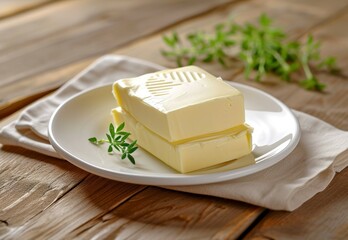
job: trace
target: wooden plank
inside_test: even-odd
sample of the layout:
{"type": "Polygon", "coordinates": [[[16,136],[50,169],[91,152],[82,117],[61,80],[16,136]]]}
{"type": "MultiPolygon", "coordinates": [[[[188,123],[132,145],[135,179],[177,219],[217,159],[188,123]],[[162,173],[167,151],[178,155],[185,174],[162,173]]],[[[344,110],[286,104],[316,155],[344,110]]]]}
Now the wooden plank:
{"type": "MultiPolygon", "coordinates": [[[[92,175],[90,175],[76,187],[71,190],[62,198],[58,199],[54,205],[50,207],[44,205],[40,207],[46,210],[41,213],[39,218],[35,217],[28,219],[17,213],[21,213],[18,205],[12,207],[17,219],[10,218],[7,222],[8,226],[3,237],[14,239],[61,239],[67,234],[86,222],[103,215],[125,201],[133,195],[142,190],[146,186],[127,184],[109,180],[92,175]]],[[[42,205],[33,199],[27,203],[28,208],[35,207],[42,205]]],[[[46,192],[43,196],[49,195],[46,192]]]]}
{"type": "MultiPolygon", "coordinates": [[[[262,2],[252,1],[247,4],[233,3],[218,9],[208,16],[198,17],[193,21],[174,26],[181,33],[185,33],[197,29],[210,29],[216,24],[226,20],[231,13],[238,22],[255,21],[261,12],[265,12],[276,19],[276,24],[286,30],[290,35],[295,37],[303,35],[306,31],[330,16],[330,12],[335,12],[340,11],[346,2],[338,1],[331,5],[321,1],[312,7],[311,1],[295,1],[266,1],[262,2]],[[324,8],[329,10],[323,11],[324,8]]],[[[0,117],[20,107],[29,102],[24,100],[28,97],[56,88],[92,61],[88,59],[75,63],[69,64],[69,67],[62,67],[36,74],[32,77],[26,77],[17,81],[7,85],[3,85],[0,89],[0,117]],[[36,88],[32,87],[33,81],[36,88]]],[[[133,44],[116,53],[126,54],[132,56],[143,58],[170,67],[175,67],[174,63],[166,61],[159,53],[158,49],[152,51],[144,51],[144,48],[148,48],[152,45],[164,48],[162,41],[156,36],[149,38],[141,44],[133,44]]],[[[234,67],[230,69],[211,67],[211,65],[201,65],[216,74],[218,74],[227,79],[241,71],[240,65],[234,67]]],[[[37,38],[44,34],[39,31],[37,38]]],[[[57,28],[63,28],[63,26],[57,26],[57,28]]]]}
{"type": "MultiPolygon", "coordinates": [[[[267,214],[259,223],[245,238],[246,239],[303,239],[348,239],[348,216],[347,212],[348,206],[348,184],[347,180],[348,176],[348,169],[346,169],[337,175],[326,190],[318,194],[297,210],[291,213],[279,212],[274,211],[267,214]]],[[[347,159],[348,154],[344,155],[347,159]]]]}
{"type": "Polygon", "coordinates": [[[13,231],[13,227],[20,226],[33,217],[43,211],[68,191],[73,188],[83,179],[89,174],[79,169],[64,161],[59,160],[19,148],[11,147],[2,147],[0,154],[0,220],[7,225],[0,225],[0,235],[13,231]]]}
{"type": "Polygon", "coordinates": [[[347,59],[348,55],[346,50],[348,47],[348,32],[346,31],[347,27],[346,22],[347,24],[348,18],[348,7],[344,7],[342,11],[329,21],[322,24],[315,29],[314,28],[313,36],[321,40],[322,40],[322,45],[323,55],[327,55],[327,56],[331,55],[337,57],[337,61],[341,70],[341,74],[340,77],[347,79],[348,77],[348,64],[347,59]]]}
{"type": "MultiPolygon", "coordinates": [[[[15,230],[11,227],[16,227],[20,226],[30,219],[43,211],[69,191],[75,187],[85,178],[90,174],[88,173],[70,164],[70,163],[17,147],[3,146],[0,144],[0,214],[0,238],[15,230]]],[[[18,117],[19,113],[17,113],[0,122],[0,128],[18,117]]]]}
{"type": "MultiPolygon", "coordinates": [[[[292,38],[298,38],[306,34],[310,30],[340,12],[342,8],[347,7],[348,3],[337,0],[331,4],[320,1],[318,6],[316,0],[298,1],[280,1],[268,0],[266,1],[250,1],[247,3],[235,3],[223,10],[182,23],[165,30],[162,34],[169,34],[174,30],[183,36],[190,32],[198,30],[211,31],[216,24],[226,21],[231,15],[237,23],[256,22],[261,13],[265,13],[274,19],[274,24],[282,29],[292,38]]],[[[158,35],[154,35],[124,47],[116,51],[117,54],[126,54],[129,56],[138,57],[170,67],[176,67],[175,61],[169,61],[161,56],[159,49],[165,49],[166,46],[158,35]],[[159,46],[152,51],[141,51],[145,49],[153,48],[153,46],[159,46]]],[[[199,64],[215,74],[220,75],[227,79],[240,71],[241,65],[233,66],[227,69],[222,67],[211,64],[199,64]]]]}
{"type": "Polygon", "coordinates": [[[4,94],[0,100],[0,120],[37,99],[56,89],[74,76],[85,68],[96,59],[85,59],[87,60],[80,61],[61,68],[55,69],[51,71],[36,75],[33,77],[28,78],[15,84],[10,84],[3,87],[0,91],[4,93],[4,94]]]}
{"type": "MultiPolygon", "coordinates": [[[[0,21],[0,105],[0,109],[11,103],[11,99],[17,99],[24,95],[28,96],[28,89],[31,90],[31,96],[39,92],[35,88],[23,88],[21,81],[40,74],[92,56],[99,56],[108,52],[115,48],[141,37],[155,32],[165,27],[189,17],[209,11],[234,0],[203,1],[193,0],[177,0],[163,1],[156,0],[140,1],[134,0],[128,1],[96,0],[89,0],[81,1],[75,0],[58,2],[7,20],[0,21]]],[[[45,84],[45,78],[40,83],[45,84]]]]}
{"type": "Polygon", "coordinates": [[[55,0],[24,0],[26,1],[20,0],[1,0],[0,3],[0,19],[6,18],[35,8],[42,6],[55,0]]]}
{"type": "MultiPolygon", "coordinates": [[[[118,182],[92,177],[70,192],[53,206],[16,231],[13,237],[24,239],[34,239],[38,238],[53,239],[57,238],[72,239],[177,239],[209,239],[213,238],[220,239],[233,239],[249,225],[262,209],[257,207],[252,207],[248,205],[211,197],[204,197],[150,187],[146,192],[140,192],[120,206],[118,197],[125,188],[119,186],[118,182]]],[[[135,192],[139,192],[140,186],[130,185],[126,189],[133,188],[135,192]]]]}
{"type": "MultiPolygon", "coordinates": [[[[224,7],[222,11],[218,11],[207,18],[199,18],[191,23],[187,24],[181,24],[176,26],[179,32],[184,33],[199,28],[211,29],[216,23],[226,20],[231,12],[238,22],[255,21],[261,12],[265,12],[276,19],[276,24],[284,28],[290,35],[299,36],[303,34],[309,29],[315,26],[328,16],[331,11],[338,11],[345,5],[340,1],[329,6],[324,2],[320,2],[314,7],[310,8],[301,2],[296,4],[293,2],[266,1],[264,4],[256,2],[251,2],[249,8],[247,4],[231,4],[230,7],[224,7]],[[329,11],[322,11],[323,7],[329,11]],[[273,11],[269,9],[272,8],[268,6],[273,6],[273,11]],[[288,12],[284,15],[284,11],[288,12]],[[293,24],[286,24],[289,22],[293,24]]],[[[88,60],[74,64],[70,64],[66,69],[60,68],[30,77],[27,77],[18,82],[2,86],[0,90],[0,118],[8,112],[8,107],[14,110],[19,107],[28,102],[23,100],[20,105],[17,102],[34,95],[43,91],[47,91],[56,87],[90,63],[92,61],[88,60]],[[68,76],[62,76],[65,70],[68,76]]],[[[141,57],[161,64],[170,67],[176,66],[172,62],[168,62],[161,56],[157,50],[153,52],[147,51],[138,47],[130,47],[116,53],[126,54],[137,57],[141,57]]],[[[240,71],[240,67],[235,67],[228,70],[222,68],[210,67],[210,65],[202,65],[206,68],[214,73],[216,68],[216,73],[229,78],[240,71]]],[[[144,43],[144,48],[154,44],[163,48],[164,46],[159,38],[154,37],[144,43]]],[[[140,46],[138,43],[134,46],[140,46]]]]}
{"type": "MultiPolygon", "coordinates": [[[[73,212],[73,208],[64,207],[80,201],[81,194],[91,189],[101,187],[94,193],[104,197],[103,187],[115,182],[104,180],[89,179],[88,183],[93,182],[93,188],[82,184],[75,187],[58,201],[51,204],[49,208],[39,214],[32,216],[22,227],[14,224],[16,231],[10,233],[12,237],[22,236],[36,238],[40,232],[45,232],[46,236],[56,236],[66,230],[67,237],[74,237],[113,236],[117,234],[124,237],[135,238],[140,237],[139,233],[146,234],[143,236],[152,237],[154,232],[160,233],[162,238],[166,232],[172,232],[174,237],[186,235],[201,238],[200,230],[206,231],[208,238],[213,236],[217,238],[234,238],[249,226],[254,219],[261,214],[261,210],[252,206],[236,202],[213,198],[209,198],[153,188],[146,189],[119,207],[111,207],[106,211],[98,211],[99,205],[94,201],[86,203],[89,199],[82,201],[93,214],[89,215],[79,208],[73,212]],[[228,223],[222,227],[214,224],[210,217],[219,223],[219,219],[210,216],[200,221],[195,221],[199,215],[205,212],[206,207],[211,212],[217,212],[217,215],[228,223]],[[50,225],[53,229],[45,228],[46,224],[51,221],[55,223],[61,222],[66,215],[58,213],[62,208],[67,215],[70,225],[75,219],[79,219],[78,223],[70,227],[65,223],[59,224],[57,228],[50,225]],[[193,216],[193,220],[182,220],[177,212],[193,216]],[[236,230],[232,226],[237,223],[242,223],[241,229],[236,230]],[[223,211],[213,203],[217,202],[227,210],[223,211]],[[244,221],[238,222],[238,216],[244,221]],[[159,223],[165,222],[163,228],[159,223]],[[146,211],[148,205],[151,211],[146,211]],[[185,229],[185,222],[189,222],[187,226],[185,229]],[[211,224],[213,229],[208,228],[211,224]],[[142,204],[143,200],[147,204],[142,204]],[[133,214],[133,209],[137,210],[133,214]]],[[[271,78],[266,86],[250,82],[245,82],[240,75],[237,80],[259,87],[279,97],[287,103],[300,109],[309,112],[314,111],[316,115],[325,119],[331,117],[326,115],[321,116],[325,109],[329,109],[332,104],[340,110],[336,113],[331,109],[333,116],[332,120],[334,125],[346,126],[346,114],[343,107],[347,98],[340,100],[347,88],[341,78],[325,76],[325,80],[330,83],[330,94],[324,95],[326,100],[322,100],[323,94],[307,92],[294,85],[279,84],[273,85],[271,78]],[[321,103],[326,107],[320,111],[321,103]]],[[[152,37],[117,52],[136,56],[136,52],[142,58],[162,63],[164,59],[158,54],[158,45],[155,44],[160,42],[160,35],[152,37]]],[[[285,7],[283,12],[279,12],[280,6],[270,4],[270,6],[278,6],[273,11],[267,7],[268,12],[289,18],[288,13],[298,20],[293,34],[299,29],[304,29],[300,24],[299,13],[294,13],[285,7]]],[[[198,18],[195,26],[206,23],[205,18],[221,14],[221,18],[227,15],[227,11],[216,12],[202,18],[198,18]]],[[[255,10],[255,6],[248,2],[240,4],[240,8],[248,12],[248,7],[255,10]]],[[[318,15],[312,18],[311,24],[315,24],[325,16],[318,15]]],[[[221,68],[215,65],[210,67],[213,73],[221,73],[221,68]]],[[[230,78],[234,73],[222,71],[225,78],[230,78]]],[[[25,161],[27,157],[21,156],[21,161],[25,161]]],[[[5,228],[10,231],[12,224],[5,228]]],[[[18,160],[18,168],[23,168],[18,160]]],[[[108,207],[113,204],[105,203],[108,207]]],[[[260,13],[255,12],[255,17],[260,13]]],[[[114,196],[112,192],[110,199],[114,196]]],[[[329,217],[324,214],[324,218],[329,217]]]]}

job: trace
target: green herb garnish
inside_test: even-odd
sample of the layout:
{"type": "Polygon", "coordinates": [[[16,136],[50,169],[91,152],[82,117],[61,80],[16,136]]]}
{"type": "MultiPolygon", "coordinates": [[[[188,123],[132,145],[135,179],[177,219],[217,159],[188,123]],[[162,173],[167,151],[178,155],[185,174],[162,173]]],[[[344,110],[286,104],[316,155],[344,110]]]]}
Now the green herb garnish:
{"type": "Polygon", "coordinates": [[[122,160],[126,158],[133,164],[135,164],[135,160],[131,153],[133,153],[138,149],[137,144],[137,140],[134,141],[130,143],[125,142],[131,134],[129,132],[123,131],[124,127],[125,127],[125,123],[124,122],[118,126],[116,130],[115,129],[114,125],[110,122],[109,129],[109,133],[106,133],[106,135],[107,139],[97,139],[96,137],[92,137],[88,139],[90,142],[96,145],[100,145],[104,143],[109,143],[108,151],[110,154],[116,151],[121,153],[121,158],[122,160]]]}
{"type": "Polygon", "coordinates": [[[296,72],[302,71],[304,76],[304,80],[298,82],[304,89],[321,91],[325,89],[325,85],[319,81],[313,72],[313,69],[324,69],[332,73],[338,72],[339,70],[336,65],[336,59],[332,57],[322,59],[320,56],[320,44],[314,41],[313,36],[308,36],[306,42],[302,43],[299,41],[290,41],[284,31],[272,25],[272,20],[264,14],[259,17],[258,25],[253,25],[249,23],[243,25],[239,25],[231,21],[217,25],[214,32],[210,34],[202,31],[193,32],[186,35],[185,41],[180,39],[179,35],[175,32],[168,36],[163,36],[163,40],[170,50],[162,50],[163,56],[176,61],[178,66],[189,65],[193,64],[197,61],[206,62],[217,62],[226,67],[231,60],[238,60],[244,62],[244,72],[247,79],[254,72],[256,81],[261,81],[267,73],[273,73],[288,82],[293,82],[291,75],[296,72]],[[233,46],[238,51],[231,51],[233,46]]]}

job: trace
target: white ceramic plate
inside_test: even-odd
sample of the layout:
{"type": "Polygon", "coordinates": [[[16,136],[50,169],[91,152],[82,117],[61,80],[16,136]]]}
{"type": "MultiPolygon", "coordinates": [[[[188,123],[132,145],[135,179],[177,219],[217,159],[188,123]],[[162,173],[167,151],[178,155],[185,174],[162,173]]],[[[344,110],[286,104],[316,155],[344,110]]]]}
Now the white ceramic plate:
{"type": "Polygon", "coordinates": [[[262,91],[240,84],[227,82],[244,93],[246,113],[246,122],[254,128],[253,136],[253,149],[252,154],[241,159],[206,169],[187,174],[181,174],[172,169],[145,151],[139,148],[134,154],[137,165],[133,166],[128,160],[121,160],[118,155],[108,155],[107,150],[107,144],[98,147],[89,142],[88,138],[93,137],[104,138],[110,122],[113,122],[110,111],[117,104],[111,93],[111,85],[104,86],[85,91],[71,98],[58,107],[51,119],[49,125],[49,138],[52,145],[59,154],[73,164],[87,171],[100,176],[120,181],[148,185],[191,185],[218,182],[237,178],[251,174],[272,166],[287,156],[296,146],[300,138],[300,132],[299,123],[289,108],[278,100],[262,91]]]}

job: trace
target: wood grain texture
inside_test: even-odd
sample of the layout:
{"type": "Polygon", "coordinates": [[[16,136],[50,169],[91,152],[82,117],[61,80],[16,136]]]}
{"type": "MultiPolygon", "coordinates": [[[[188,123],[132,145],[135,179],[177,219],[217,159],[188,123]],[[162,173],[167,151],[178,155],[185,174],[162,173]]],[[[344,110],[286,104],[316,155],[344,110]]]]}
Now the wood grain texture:
{"type": "Polygon", "coordinates": [[[2,147],[0,154],[0,222],[6,223],[0,226],[0,237],[16,231],[16,227],[20,227],[32,218],[43,211],[56,201],[88,175],[89,174],[69,164],[69,163],[52,158],[43,155],[19,148],[11,147],[2,147]]]}
{"type": "Polygon", "coordinates": [[[18,226],[14,224],[10,224],[10,230],[4,236],[5,238],[20,239],[70,239],[69,234],[90,221],[100,218],[141,190],[146,187],[142,186],[129,184],[109,180],[92,175],[90,175],[77,186],[63,196],[65,197],[57,200],[55,204],[49,207],[42,213],[26,221],[24,225],[18,226]]]}
{"type": "MultiPolygon", "coordinates": [[[[233,0],[202,1],[196,0],[176,0],[164,1],[154,0],[140,1],[132,0],[128,1],[92,0],[79,1],[75,0],[58,2],[1,22],[0,27],[0,109],[5,107],[12,103],[14,99],[21,99],[25,96],[32,95],[42,91],[27,85],[24,89],[22,81],[28,82],[29,78],[93,56],[99,56],[138,38],[155,32],[165,27],[189,17],[201,14],[233,0]]],[[[42,84],[46,83],[46,79],[41,79],[42,84]]]]}
{"type": "MultiPolygon", "coordinates": [[[[0,190],[0,235],[12,239],[31,239],[66,238],[89,239],[93,238],[146,239],[225,239],[233,239],[239,236],[263,213],[264,209],[238,202],[165,190],[153,187],[145,188],[139,186],[112,181],[89,175],[66,162],[62,162],[22,149],[6,147],[0,150],[0,172],[0,190]]],[[[346,52],[331,48],[332,44],[341,47],[347,41],[344,20],[348,19],[342,11],[347,4],[343,1],[270,1],[263,2],[255,1],[238,2],[173,26],[182,33],[199,28],[209,28],[227,17],[231,11],[235,14],[237,21],[255,20],[263,10],[276,19],[276,23],[285,28],[288,33],[295,38],[301,37],[310,30],[323,41],[324,54],[337,53],[341,61],[347,59],[346,52]]],[[[347,186],[344,182],[347,176],[347,170],[337,175],[329,188],[292,213],[278,212],[270,212],[247,237],[252,238],[299,239],[327,237],[345,237],[348,221],[346,216],[348,199],[347,186]]],[[[240,73],[240,67],[225,70],[216,65],[204,66],[210,71],[223,77],[259,88],[279,98],[293,108],[307,112],[327,121],[340,128],[348,130],[348,100],[347,96],[348,88],[346,79],[341,76],[331,76],[321,72],[319,77],[329,85],[325,94],[305,91],[294,85],[289,85],[271,77],[263,84],[246,81],[240,73]]],[[[21,86],[29,88],[32,84],[43,89],[47,86],[53,88],[64,82],[91,62],[96,57],[92,56],[81,60],[63,61],[56,65],[32,73],[31,77],[20,80],[21,86]]],[[[161,35],[163,31],[146,38],[142,36],[123,48],[111,47],[117,53],[143,58],[170,67],[175,65],[162,58],[158,51],[161,46],[161,35]]],[[[54,42],[54,33],[49,41],[54,42]]],[[[26,55],[18,50],[21,56],[26,55]]],[[[19,71],[29,71],[24,68],[19,71]]],[[[10,90],[16,91],[15,87],[10,90]]]]}
{"type": "Polygon", "coordinates": [[[150,187],[134,197],[121,206],[117,208],[90,224],[88,229],[83,226],[72,234],[78,234],[83,239],[96,237],[107,238],[134,239],[221,239],[232,239],[237,237],[254,219],[263,209],[256,207],[251,207],[245,204],[236,204],[232,201],[225,200],[211,197],[205,197],[176,192],[150,187]]]}
{"type": "MultiPolygon", "coordinates": [[[[311,1],[275,1],[270,0],[262,2],[254,1],[233,3],[214,8],[213,14],[199,16],[185,24],[175,25],[175,29],[184,34],[197,28],[211,30],[215,24],[226,20],[231,13],[238,23],[249,21],[255,22],[261,12],[265,12],[277,20],[275,24],[285,29],[289,34],[295,38],[305,34],[308,30],[313,28],[326,19],[340,11],[347,4],[342,1],[337,1],[330,5],[321,1],[315,4],[316,7],[311,7],[311,1]],[[328,11],[322,11],[323,8],[328,9],[328,11]]],[[[20,73],[17,68],[14,75],[14,68],[10,67],[8,74],[11,76],[10,80],[7,76],[2,76],[3,79],[0,90],[0,117],[12,112],[27,103],[40,93],[48,91],[57,87],[72,76],[89,64],[94,57],[80,61],[69,64],[64,67],[46,67],[52,63],[46,63],[41,67],[46,69],[32,75],[28,74],[16,77],[16,74],[20,73]],[[4,84],[7,80],[11,84],[4,84]]],[[[124,48],[124,51],[118,51],[118,53],[125,54],[147,59],[169,67],[175,67],[173,63],[164,60],[157,49],[152,52],[140,48],[154,44],[161,48],[164,47],[159,37],[153,37],[151,41],[147,41],[143,45],[135,44],[139,48],[124,48]]],[[[56,23],[58,17],[53,18],[54,27],[48,29],[43,27],[37,32],[24,39],[31,41],[44,41],[45,36],[50,36],[53,30],[57,30],[63,34],[63,38],[69,37],[63,29],[67,27],[65,22],[56,23]]],[[[230,78],[241,71],[241,64],[238,65],[228,70],[209,65],[202,65],[208,70],[226,77],[230,78]]],[[[79,26],[86,18],[81,14],[71,20],[73,25],[79,26]]],[[[23,27],[16,20],[14,25],[18,28],[19,35],[24,27],[31,27],[30,23],[25,23],[23,27]]],[[[19,47],[18,51],[22,50],[21,48],[22,40],[17,43],[13,43],[14,47],[9,46],[9,50],[19,47]]],[[[6,75],[5,68],[9,68],[4,65],[2,73],[6,75]]],[[[54,44],[46,47],[51,48],[57,47],[54,44]]],[[[17,62],[8,63],[11,65],[21,63],[17,62]]],[[[40,12],[39,18],[46,14],[40,12]]],[[[27,63],[20,64],[27,68],[27,63]]],[[[55,35],[50,37],[52,38],[60,37],[55,35]]],[[[76,31],[75,27],[69,31],[76,31]]],[[[90,37],[94,38],[92,32],[90,37]]],[[[104,46],[97,46],[98,49],[104,46]]],[[[93,17],[98,21],[98,17],[93,17]]],[[[98,39],[93,40],[98,43],[98,39]]],[[[47,41],[53,41],[49,38],[47,41]]],[[[88,49],[83,54],[89,51],[88,49]]]]}
{"type": "MultiPolygon", "coordinates": [[[[265,13],[274,19],[274,24],[282,29],[292,38],[298,38],[304,34],[308,33],[308,30],[316,26],[324,20],[332,16],[329,14],[335,15],[337,11],[340,11],[341,7],[348,5],[336,0],[340,4],[333,4],[332,11],[322,11],[323,6],[319,6],[318,9],[314,8],[310,11],[301,5],[296,4],[292,1],[284,1],[268,0],[266,1],[251,1],[234,3],[211,14],[196,18],[186,22],[181,23],[164,31],[164,35],[169,33],[174,30],[183,36],[191,31],[202,30],[208,32],[212,32],[215,25],[226,21],[231,15],[237,23],[242,24],[248,22],[256,23],[261,14],[265,13]]],[[[176,67],[175,61],[169,61],[161,55],[159,49],[166,49],[162,39],[157,35],[146,38],[143,38],[137,42],[124,47],[116,51],[117,54],[126,54],[130,56],[137,57],[158,63],[168,67],[176,67]],[[152,51],[142,49],[152,49],[152,51]]],[[[236,63],[227,69],[215,64],[206,64],[198,63],[213,74],[219,75],[226,79],[230,79],[237,74],[241,72],[242,64],[236,63]]],[[[315,0],[305,2],[310,2],[315,0]]]]}
{"type": "Polygon", "coordinates": [[[5,117],[41,97],[54,90],[69,80],[85,68],[96,59],[88,59],[81,61],[59,68],[39,74],[16,83],[5,86],[0,90],[3,94],[2,102],[0,102],[0,120],[5,117]]]}
{"type": "MultiPolygon", "coordinates": [[[[270,239],[299,240],[306,239],[310,240],[323,239],[348,239],[348,216],[347,212],[348,206],[348,184],[347,180],[348,176],[348,168],[336,175],[334,179],[326,190],[318,194],[294,212],[289,213],[273,211],[268,213],[266,217],[260,221],[258,225],[244,238],[246,239],[270,239]]],[[[348,157],[347,153],[344,157],[348,157]]]]}
{"type": "Polygon", "coordinates": [[[6,18],[21,13],[25,11],[31,10],[38,7],[43,6],[43,5],[58,0],[1,0],[0,3],[0,19],[6,18]]]}

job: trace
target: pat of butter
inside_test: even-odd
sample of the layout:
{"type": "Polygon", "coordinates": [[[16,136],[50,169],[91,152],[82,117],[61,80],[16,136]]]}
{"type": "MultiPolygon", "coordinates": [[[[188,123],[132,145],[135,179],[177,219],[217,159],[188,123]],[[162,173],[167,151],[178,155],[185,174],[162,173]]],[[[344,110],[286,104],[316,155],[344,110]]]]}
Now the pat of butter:
{"type": "Polygon", "coordinates": [[[152,154],[171,167],[182,173],[185,173],[212,166],[244,156],[251,153],[252,144],[251,143],[251,133],[252,129],[246,124],[211,135],[201,138],[193,139],[185,141],[169,142],[150,130],[140,123],[120,107],[112,110],[112,112],[115,122],[119,124],[126,121],[126,131],[131,133],[130,139],[137,139],[138,145],[152,154]]]}
{"type": "Polygon", "coordinates": [[[120,106],[133,116],[134,118],[152,131],[170,142],[191,138],[221,131],[243,124],[245,120],[244,105],[244,100],[242,94],[236,89],[226,83],[222,80],[195,66],[190,66],[181,68],[165,70],[140,76],[135,78],[123,79],[115,82],[113,88],[113,92],[120,106]]]}

